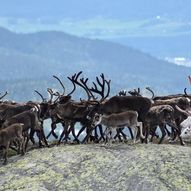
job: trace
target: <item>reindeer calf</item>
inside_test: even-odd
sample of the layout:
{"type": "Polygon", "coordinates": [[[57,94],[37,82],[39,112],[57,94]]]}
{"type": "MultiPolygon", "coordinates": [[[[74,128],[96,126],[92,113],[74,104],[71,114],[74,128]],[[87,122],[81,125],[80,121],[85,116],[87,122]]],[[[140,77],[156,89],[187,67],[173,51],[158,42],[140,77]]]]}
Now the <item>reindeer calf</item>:
{"type": "MultiPolygon", "coordinates": [[[[111,129],[117,129],[122,127],[127,126],[133,129],[134,131],[134,143],[135,143],[137,135],[137,131],[138,131],[137,127],[141,128],[140,129],[141,138],[145,138],[142,133],[142,122],[138,122],[138,113],[139,112],[130,110],[128,111],[127,111],[119,113],[108,115],[99,114],[95,114],[92,124],[94,127],[100,124],[106,126],[105,134],[106,136],[106,142],[108,138],[108,134],[113,130],[111,129]]],[[[111,140],[111,136],[110,139],[108,140],[111,140]]]]}
{"type": "Polygon", "coordinates": [[[7,155],[10,144],[14,141],[18,141],[19,145],[19,150],[20,150],[22,155],[24,155],[25,152],[24,147],[24,138],[22,134],[23,132],[23,125],[25,124],[20,123],[17,123],[13,124],[4,129],[1,129],[0,132],[0,146],[3,150],[3,156],[4,160],[3,164],[7,164],[7,155]]]}

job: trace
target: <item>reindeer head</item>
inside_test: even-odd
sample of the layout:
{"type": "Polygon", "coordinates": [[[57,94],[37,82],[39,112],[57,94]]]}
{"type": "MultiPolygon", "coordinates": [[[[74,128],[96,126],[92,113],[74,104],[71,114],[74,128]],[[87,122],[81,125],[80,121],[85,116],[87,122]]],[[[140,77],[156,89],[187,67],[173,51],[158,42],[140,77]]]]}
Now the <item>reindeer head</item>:
{"type": "Polygon", "coordinates": [[[100,124],[102,119],[103,114],[100,114],[96,113],[93,118],[92,125],[94,127],[100,124]]]}
{"type": "Polygon", "coordinates": [[[163,118],[165,122],[171,122],[173,119],[174,110],[171,106],[167,105],[166,105],[162,108],[161,108],[160,112],[164,113],[163,114],[163,118]]]}

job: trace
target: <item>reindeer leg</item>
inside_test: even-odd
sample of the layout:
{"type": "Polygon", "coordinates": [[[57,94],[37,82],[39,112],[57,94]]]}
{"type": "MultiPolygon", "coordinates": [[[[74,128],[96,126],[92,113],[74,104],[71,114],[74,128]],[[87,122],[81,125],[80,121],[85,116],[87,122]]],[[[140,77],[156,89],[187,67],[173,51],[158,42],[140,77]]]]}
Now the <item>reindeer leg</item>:
{"type": "Polygon", "coordinates": [[[53,131],[55,130],[57,126],[56,127],[57,122],[52,122],[51,126],[51,130],[49,134],[48,134],[46,138],[48,139],[52,133],[52,135],[53,135],[55,139],[58,139],[58,137],[56,133],[53,131]]]}
{"type": "Polygon", "coordinates": [[[43,128],[41,130],[42,139],[47,147],[49,147],[45,134],[43,128]]]}
{"type": "Polygon", "coordinates": [[[29,140],[29,136],[27,131],[25,135],[26,137],[25,148],[25,152],[26,152],[29,140]]]}
{"type": "Polygon", "coordinates": [[[162,136],[158,144],[161,144],[163,140],[166,135],[166,132],[164,128],[164,125],[161,125],[160,123],[159,127],[162,133],[162,136]]]}
{"type": "Polygon", "coordinates": [[[123,131],[124,127],[120,128],[119,127],[119,131],[122,135],[124,140],[127,141],[127,137],[125,133],[123,131]]]}
{"type": "Polygon", "coordinates": [[[151,133],[150,131],[151,135],[150,143],[151,142],[153,142],[153,139],[156,134],[155,131],[156,133],[157,126],[152,126],[152,129],[150,129],[151,133]]]}
{"type": "MultiPolygon", "coordinates": [[[[117,132],[116,134],[114,137],[115,140],[118,136],[119,139],[118,134],[117,132]]],[[[117,131],[117,129],[115,130],[117,131]]]]}
{"type": "Polygon", "coordinates": [[[98,142],[99,140],[97,129],[99,127],[96,126],[94,130],[95,130],[95,142],[98,142]]]}
{"type": "MultiPolygon", "coordinates": [[[[176,130],[178,129],[173,130],[176,132],[179,139],[180,141],[180,143],[183,147],[185,144],[181,137],[180,138],[181,130],[181,129],[176,130]]],[[[173,126],[172,130],[174,128],[173,126]]]]}
{"type": "Polygon", "coordinates": [[[87,135],[86,136],[83,140],[82,143],[87,143],[89,138],[90,138],[92,132],[94,128],[92,127],[87,127],[86,131],[87,135]]]}
{"type": "Polygon", "coordinates": [[[172,129],[171,140],[175,140],[176,136],[176,129],[175,131],[173,127],[172,129]]]}
{"type": "Polygon", "coordinates": [[[171,135],[171,133],[168,129],[165,123],[165,127],[164,127],[169,138],[171,135]]]}
{"type": "Polygon", "coordinates": [[[57,145],[61,145],[60,144],[63,138],[66,133],[65,130],[63,130],[60,136],[60,138],[57,144],[57,145]]]}
{"type": "Polygon", "coordinates": [[[82,127],[78,133],[77,136],[77,139],[84,130],[85,130],[86,126],[85,125],[83,126],[82,127]]]}
{"type": "Polygon", "coordinates": [[[24,145],[24,137],[22,135],[20,142],[21,140],[21,155],[24,155],[25,154],[24,145]]]}
{"type": "Polygon", "coordinates": [[[13,140],[14,146],[16,146],[16,148],[12,146],[11,147],[11,143],[9,147],[13,150],[17,152],[18,153],[17,145],[13,140]]]}
{"type": "Polygon", "coordinates": [[[70,131],[72,131],[72,134],[74,138],[74,142],[75,140],[79,145],[80,142],[78,138],[75,133],[75,122],[72,122],[71,124],[70,131]]]}
{"type": "Polygon", "coordinates": [[[136,126],[131,128],[134,130],[134,134],[133,143],[137,143],[136,142],[137,135],[138,129],[136,126]]]}
{"type": "Polygon", "coordinates": [[[113,144],[112,143],[112,129],[114,128],[110,127],[109,128],[109,145],[113,144]]]}
{"type": "Polygon", "coordinates": [[[19,146],[18,151],[19,151],[18,154],[24,155],[23,152],[23,148],[24,138],[21,134],[21,137],[20,134],[17,140],[18,142],[18,148],[19,146]]]}
{"type": "Polygon", "coordinates": [[[23,142],[23,152],[26,153],[26,149],[27,145],[26,145],[28,134],[25,132],[23,132],[23,139],[24,137],[23,142]]]}
{"type": "Polygon", "coordinates": [[[105,142],[106,145],[108,143],[110,130],[109,127],[106,127],[105,132],[104,133],[106,137],[105,142]]]}
{"type": "MultiPolygon", "coordinates": [[[[172,128],[172,132],[173,136],[171,140],[168,142],[172,142],[171,143],[176,141],[176,138],[179,137],[180,133],[181,135],[181,129],[179,128],[180,126],[180,124],[178,120],[173,123],[167,124],[172,128]]],[[[183,141],[180,140],[182,145],[183,143],[184,145],[183,141]]]]}
{"type": "Polygon", "coordinates": [[[63,130],[60,136],[59,140],[57,144],[58,146],[60,144],[64,136],[66,137],[64,139],[66,143],[67,143],[67,129],[68,127],[67,126],[63,126],[63,130]]]}
{"type": "MultiPolygon", "coordinates": [[[[89,136],[89,131],[86,130],[86,135],[84,139],[83,138],[82,143],[87,143],[87,139],[88,141],[90,134],[89,136]]],[[[87,128],[87,127],[86,126],[86,128],[87,128]]],[[[93,130],[92,129],[92,131],[93,131],[93,130]]]]}
{"type": "Polygon", "coordinates": [[[29,135],[29,137],[34,146],[35,143],[34,138],[34,134],[35,132],[32,128],[29,135]]]}
{"type": "Polygon", "coordinates": [[[128,127],[130,135],[132,140],[134,139],[134,134],[133,136],[132,129],[129,127],[128,127]]]}
{"type": "Polygon", "coordinates": [[[118,136],[119,141],[122,142],[122,140],[120,135],[120,131],[117,127],[116,132],[116,136],[115,134],[114,138],[115,140],[118,136]]]}
{"type": "Polygon", "coordinates": [[[22,144],[21,146],[22,142],[21,144],[21,138],[18,138],[17,142],[18,148],[17,154],[21,154],[21,150],[22,144]]]}
{"type": "Polygon", "coordinates": [[[143,140],[144,140],[144,141],[147,145],[148,141],[148,138],[150,130],[150,125],[147,124],[147,125],[143,123],[143,125],[142,123],[144,131],[145,139],[140,139],[143,140]]]}
{"type": "Polygon", "coordinates": [[[143,134],[143,123],[142,122],[138,122],[137,125],[137,127],[138,125],[137,130],[139,130],[140,134],[139,140],[140,138],[145,139],[145,136],[143,134]],[[139,128],[138,129],[138,127],[139,127],[139,128]]]}
{"type": "Polygon", "coordinates": [[[10,143],[9,141],[5,147],[4,149],[3,147],[3,156],[4,160],[3,165],[6,165],[7,163],[7,156],[10,143]]]}
{"type": "Polygon", "coordinates": [[[73,122],[69,123],[69,122],[64,124],[66,124],[65,127],[66,125],[65,134],[65,139],[64,137],[63,141],[64,139],[67,144],[68,140],[72,140],[71,139],[69,136],[69,135],[74,129],[74,127],[72,123],[73,122]]]}
{"type": "Polygon", "coordinates": [[[37,129],[36,134],[39,140],[38,142],[39,144],[39,148],[42,148],[44,146],[41,141],[42,140],[42,136],[40,130],[38,130],[37,129]]]}
{"type": "Polygon", "coordinates": [[[105,139],[102,126],[100,123],[98,126],[100,133],[101,136],[99,140],[98,141],[99,143],[102,138],[105,142],[105,139]]]}

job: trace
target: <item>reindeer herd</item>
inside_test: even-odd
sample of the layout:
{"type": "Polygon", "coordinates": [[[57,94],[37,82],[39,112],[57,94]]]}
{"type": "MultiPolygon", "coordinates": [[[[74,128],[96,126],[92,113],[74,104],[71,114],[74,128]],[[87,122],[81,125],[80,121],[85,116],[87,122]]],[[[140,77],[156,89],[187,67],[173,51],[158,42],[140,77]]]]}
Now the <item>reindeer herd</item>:
{"type": "Polygon", "coordinates": [[[51,135],[57,140],[57,146],[62,142],[67,143],[72,133],[74,139],[73,141],[77,143],[88,143],[91,141],[97,143],[103,142],[109,144],[114,139],[121,141],[127,140],[127,135],[123,130],[127,128],[134,143],[138,141],[143,143],[152,142],[154,137],[158,140],[158,144],[162,143],[167,134],[169,138],[169,142],[173,142],[179,139],[180,144],[184,145],[183,138],[191,138],[191,120],[190,105],[191,95],[186,94],[186,88],[183,94],[179,94],[155,97],[153,91],[149,88],[145,88],[152,93],[152,98],[145,97],[141,96],[139,88],[128,92],[122,91],[117,95],[109,98],[110,90],[110,80],[105,79],[104,73],[96,77],[96,81],[89,85],[88,78],[81,77],[82,71],[67,78],[72,84],[73,88],[71,92],[67,94],[64,86],[62,82],[57,76],[53,76],[60,84],[63,88],[63,92],[54,92],[50,87],[47,90],[50,96],[48,100],[43,97],[42,94],[35,90],[42,100],[41,102],[33,101],[29,101],[25,103],[18,103],[11,101],[2,100],[7,95],[7,91],[0,99],[0,147],[4,159],[3,164],[7,164],[7,154],[9,149],[16,150],[18,154],[24,155],[28,148],[29,140],[35,145],[35,134],[37,137],[39,147],[49,146],[48,140],[51,135]],[[80,101],[73,100],[72,96],[78,86],[83,89],[87,95],[87,99],[80,99],[80,101]],[[47,119],[51,119],[51,131],[45,136],[45,127],[42,122],[47,119]],[[63,126],[63,132],[58,136],[55,131],[59,123],[63,126]],[[81,124],[80,130],[76,134],[77,123],[81,124]],[[85,136],[82,141],[79,137],[85,132],[85,136]],[[159,137],[157,129],[158,127],[162,133],[159,137]],[[115,133],[113,137],[112,132],[115,133]]]}

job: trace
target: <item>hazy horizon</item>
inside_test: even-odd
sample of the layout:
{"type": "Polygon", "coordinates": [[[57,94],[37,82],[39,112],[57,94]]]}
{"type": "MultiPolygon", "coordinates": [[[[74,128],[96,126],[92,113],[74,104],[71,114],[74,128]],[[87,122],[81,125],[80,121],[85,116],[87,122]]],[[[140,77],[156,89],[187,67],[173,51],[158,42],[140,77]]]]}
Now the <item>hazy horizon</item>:
{"type": "Polygon", "coordinates": [[[179,63],[181,64],[190,66],[190,46],[189,42],[191,37],[191,1],[187,0],[181,1],[183,0],[165,0],[159,1],[151,0],[139,1],[141,0],[129,1],[123,0],[119,1],[111,0],[107,0],[103,1],[99,0],[83,0],[79,1],[75,0],[68,1],[64,0],[50,1],[52,0],[30,1],[18,0],[14,1],[8,0],[1,3],[0,12],[0,26],[4,27],[15,32],[22,32],[26,33],[31,32],[56,30],[83,37],[95,39],[102,39],[120,43],[126,45],[131,46],[159,58],[170,60],[176,63],[176,60],[180,58],[186,62],[179,63]]]}

